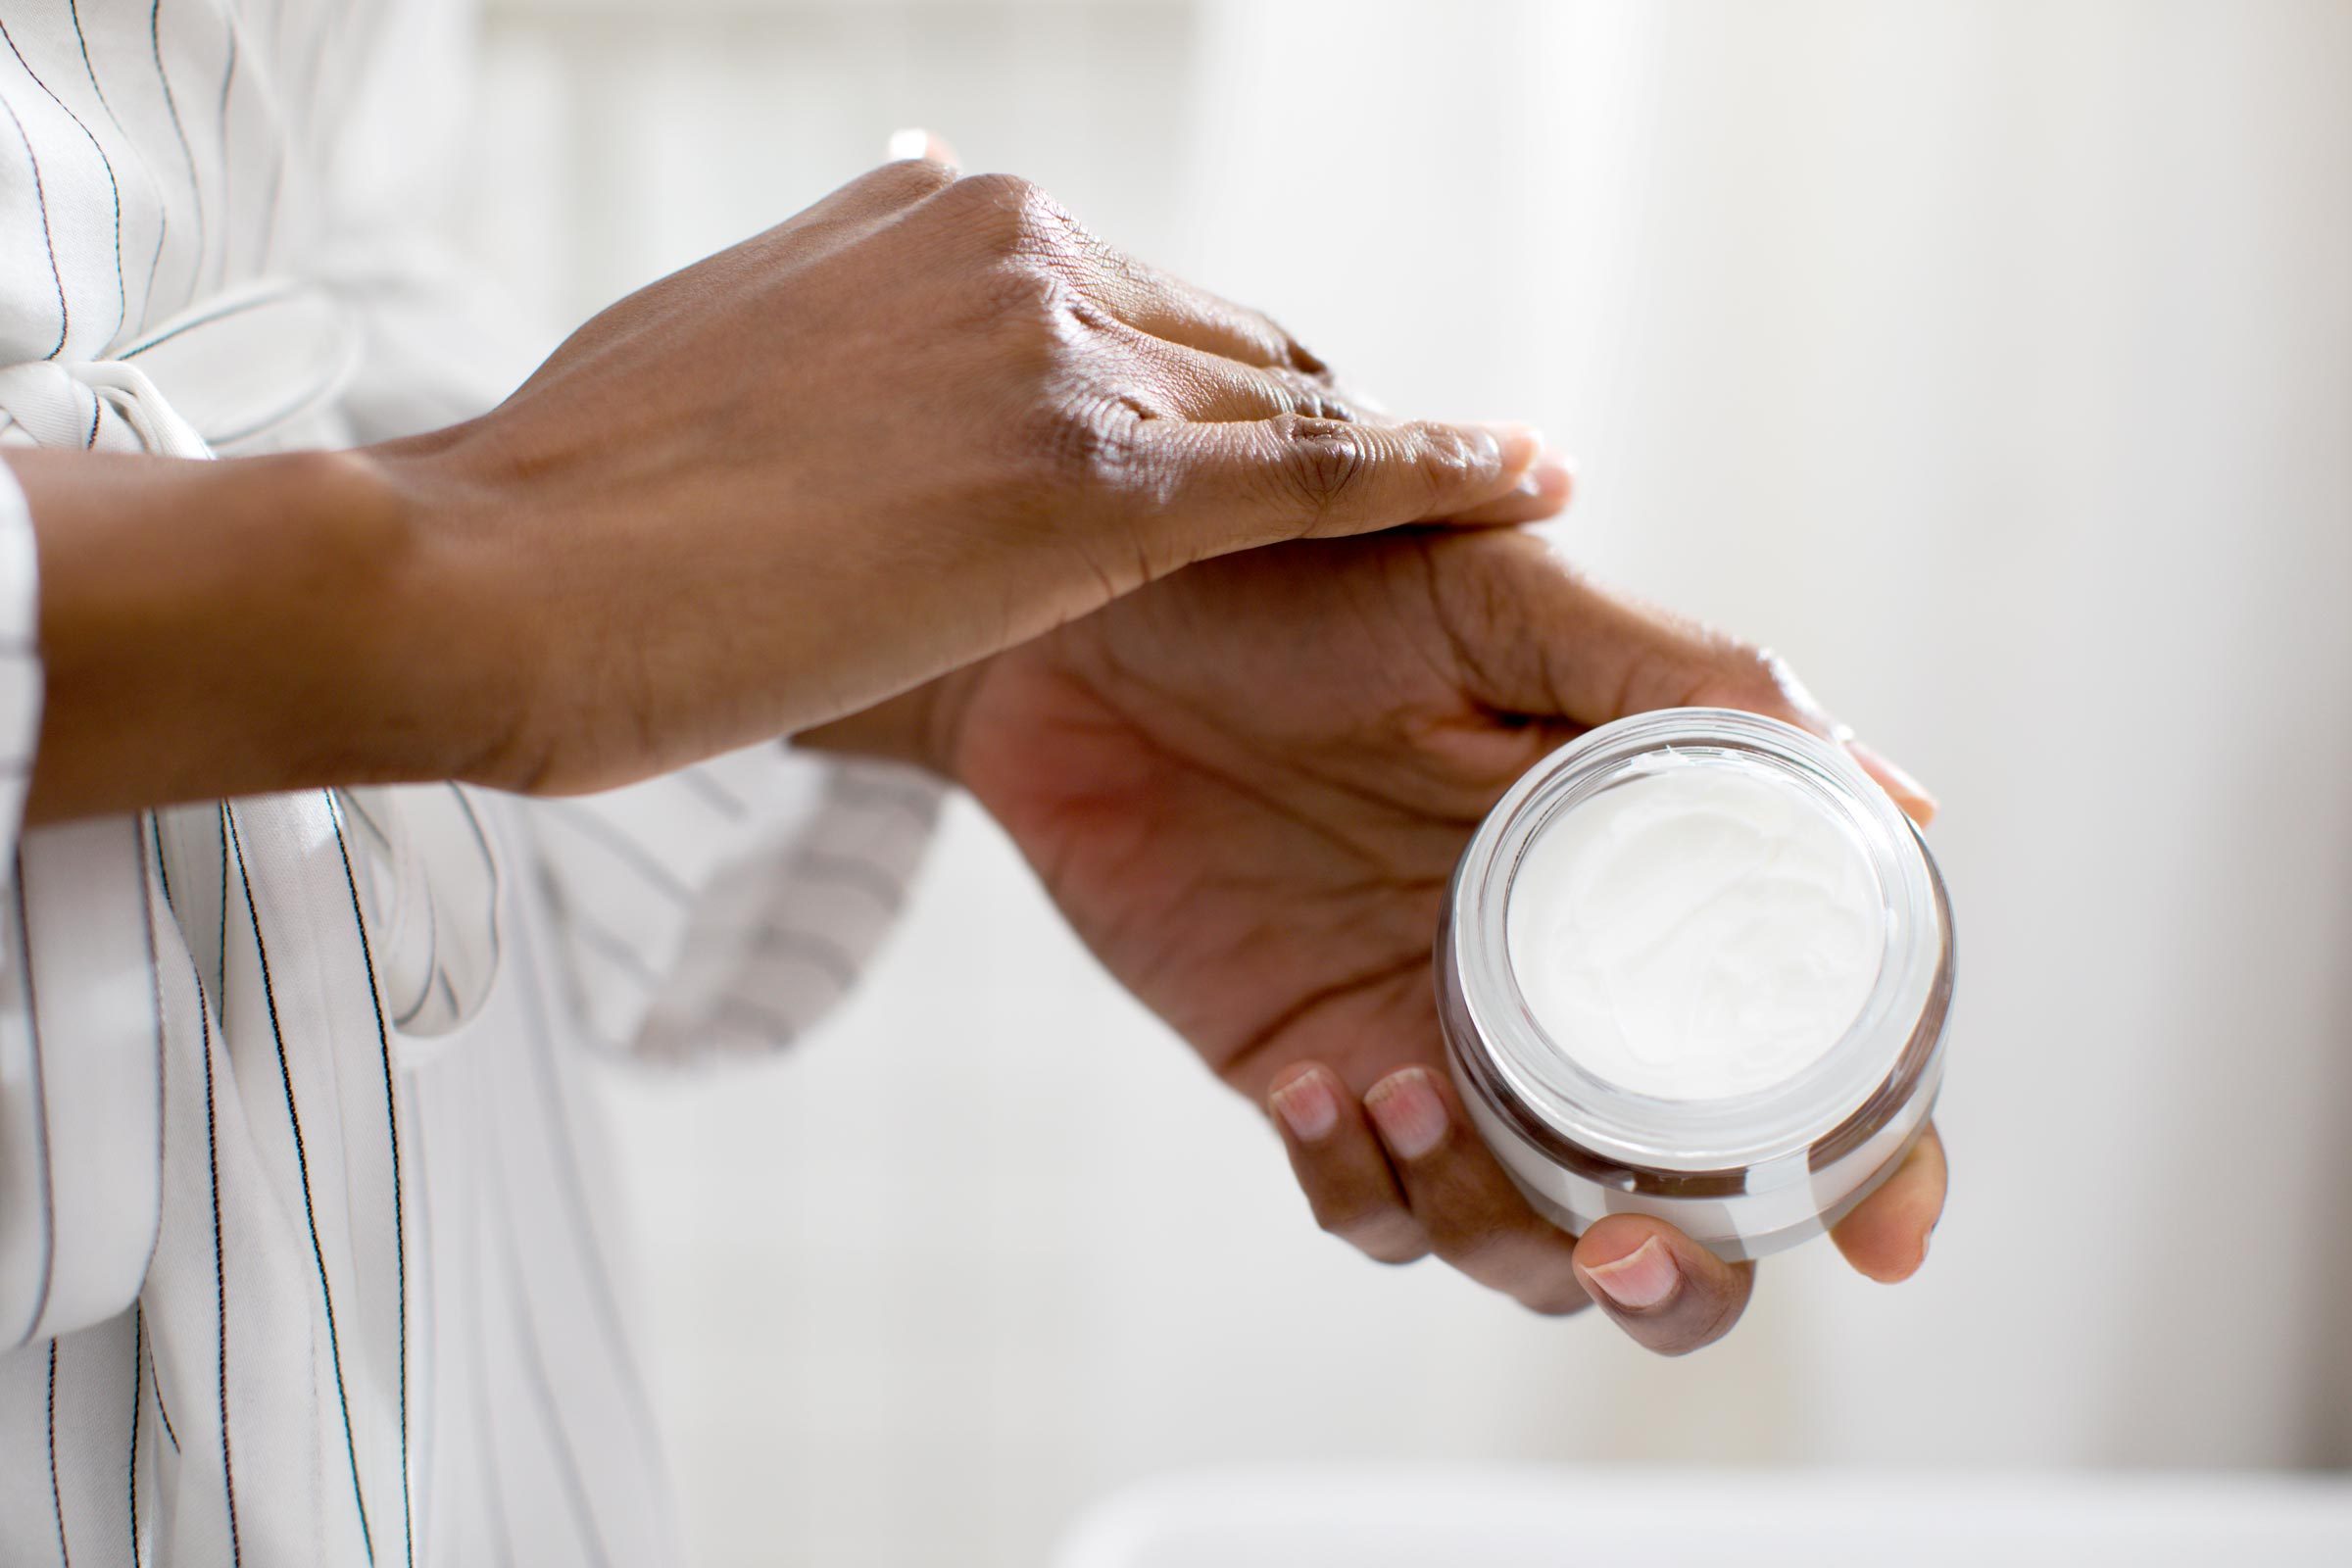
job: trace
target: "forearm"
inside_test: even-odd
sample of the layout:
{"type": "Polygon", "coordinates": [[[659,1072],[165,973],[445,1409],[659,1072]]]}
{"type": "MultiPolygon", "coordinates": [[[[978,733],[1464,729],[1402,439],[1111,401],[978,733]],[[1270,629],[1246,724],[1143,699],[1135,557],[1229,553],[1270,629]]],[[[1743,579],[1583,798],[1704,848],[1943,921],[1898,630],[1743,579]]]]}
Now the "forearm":
{"type": "Polygon", "coordinates": [[[415,512],[366,457],[317,452],[212,463],[76,453],[22,452],[8,459],[27,501],[38,542],[41,654],[47,679],[41,732],[27,806],[29,821],[55,820],[172,803],[320,785],[458,777],[497,732],[497,662],[474,656],[485,630],[467,603],[450,540],[418,527],[415,512]]]}

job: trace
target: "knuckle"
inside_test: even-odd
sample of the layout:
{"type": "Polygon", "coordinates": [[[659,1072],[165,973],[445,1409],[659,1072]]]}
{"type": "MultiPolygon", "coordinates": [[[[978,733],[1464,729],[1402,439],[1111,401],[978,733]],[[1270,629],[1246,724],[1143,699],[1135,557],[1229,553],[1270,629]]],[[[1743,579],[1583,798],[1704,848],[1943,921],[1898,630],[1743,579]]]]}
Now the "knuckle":
{"type": "Polygon", "coordinates": [[[1425,424],[1414,427],[1413,438],[1418,467],[1433,490],[1447,494],[1482,475],[1492,465],[1492,446],[1451,425],[1425,424]]]}
{"type": "Polygon", "coordinates": [[[1076,490],[1113,490],[1121,488],[1135,456],[1133,428],[1140,418],[1135,401],[1115,393],[1089,392],[1053,398],[1032,425],[1029,446],[1033,480],[1058,497],[1076,490]]]}
{"type": "Polygon", "coordinates": [[[1097,337],[1102,326],[1098,313],[1070,284],[1043,269],[1016,266],[1000,269],[990,283],[985,328],[1005,405],[1021,411],[1009,448],[1018,479],[1065,502],[1073,486],[1119,488],[1131,477],[1143,456],[1137,428],[1157,416],[1150,391],[1129,377],[1103,373],[1097,337]]]}
{"type": "Polygon", "coordinates": [[[1033,477],[1055,490],[1093,468],[1099,461],[1106,438],[1104,423],[1092,403],[1056,404],[1032,423],[1028,453],[1034,463],[1033,477]]]}
{"type": "Polygon", "coordinates": [[[982,292],[988,315],[1002,322],[1025,328],[1050,327],[1055,323],[1067,299],[1068,288],[1064,281],[1047,270],[1014,262],[990,268],[982,292]]]}
{"type": "Polygon", "coordinates": [[[979,290],[982,317],[993,326],[1013,336],[1013,360],[1040,359],[1070,368],[1100,360],[1107,338],[1116,332],[1116,322],[1075,280],[1048,261],[1027,255],[994,258],[984,270],[979,290]]]}
{"type": "Polygon", "coordinates": [[[1029,397],[1048,403],[1067,402],[1077,391],[1103,380],[1104,338],[1111,325],[1104,314],[1074,285],[1048,268],[1015,258],[992,267],[978,286],[977,329],[987,338],[994,369],[1018,379],[1029,397]]]}
{"type": "Polygon", "coordinates": [[[1357,410],[1327,381],[1319,381],[1293,368],[1277,366],[1269,368],[1268,373],[1281,385],[1289,399],[1294,412],[1306,418],[1350,423],[1361,422],[1357,410]]]}
{"type": "Polygon", "coordinates": [[[883,164],[862,176],[857,183],[879,194],[902,203],[919,200],[937,193],[951,184],[956,178],[954,171],[938,163],[924,159],[906,159],[883,164]]]}
{"type": "Polygon", "coordinates": [[[992,253],[1002,255],[1061,256],[1075,249],[1077,228],[1067,213],[1045,190],[1019,175],[985,173],[960,177],[941,193],[941,203],[947,214],[992,253]]]}
{"type": "Polygon", "coordinates": [[[968,210],[1016,214],[1023,211],[1038,188],[1024,178],[1009,173],[986,172],[956,176],[947,193],[955,206],[968,210]]]}
{"type": "Polygon", "coordinates": [[[1282,469],[1285,482],[1311,511],[1321,514],[1342,506],[1364,487],[1373,462],[1362,428],[1347,421],[1292,414],[1276,420],[1284,443],[1282,469]]]}

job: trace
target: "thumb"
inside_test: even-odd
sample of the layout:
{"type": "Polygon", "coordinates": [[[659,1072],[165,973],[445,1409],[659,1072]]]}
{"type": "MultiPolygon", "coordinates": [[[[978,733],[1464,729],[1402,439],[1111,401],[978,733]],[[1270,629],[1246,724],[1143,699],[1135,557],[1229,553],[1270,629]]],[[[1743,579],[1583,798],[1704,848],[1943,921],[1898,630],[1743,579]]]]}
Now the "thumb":
{"type": "Polygon", "coordinates": [[[1576,1276],[1606,1313],[1639,1344],[1663,1355],[1681,1355],[1716,1342],[1737,1322],[1752,1291],[1753,1262],[1726,1263],[1668,1224],[1645,1216],[1619,1213],[1599,1220],[1579,1241],[1573,1257],[1576,1276]]]}

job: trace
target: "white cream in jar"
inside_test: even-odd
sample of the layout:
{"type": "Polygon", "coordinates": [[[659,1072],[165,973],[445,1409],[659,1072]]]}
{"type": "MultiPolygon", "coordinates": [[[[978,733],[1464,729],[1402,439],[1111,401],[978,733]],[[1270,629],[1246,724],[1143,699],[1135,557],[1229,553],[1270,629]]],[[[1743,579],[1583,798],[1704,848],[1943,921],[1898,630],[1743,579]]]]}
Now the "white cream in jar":
{"type": "Polygon", "coordinates": [[[1652,766],[1547,826],[1531,844],[1512,882],[1505,928],[1512,970],[1530,1009],[1552,1041],[1600,1078],[1635,1092],[1678,1100],[1721,1099],[1785,1081],[1825,1055],[1858,1012],[1874,979],[1884,939],[1879,894],[1867,861],[1845,834],[1794,788],[1757,769],[1693,762],[1668,751],[1652,766]]]}
{"type": "Polygon", "coordinates": [[[1938,1081],[1954,967],[1948,901],[1925,842],[1842,750],[1778,721],[1720,710],[1671,710],[1604,726],[1548,759],[1510,790],[1474,836],[1455,880],[1438,952],[1440,998],[1451,1061],[1468,1112],[1516,1181],[1547,1215],[1574,1230],[1616,1210],[1659,1213],[1728,1257],[1756,1256],[1824,1230],[1884,1178],[1923,1128],[1938,1081]]]}

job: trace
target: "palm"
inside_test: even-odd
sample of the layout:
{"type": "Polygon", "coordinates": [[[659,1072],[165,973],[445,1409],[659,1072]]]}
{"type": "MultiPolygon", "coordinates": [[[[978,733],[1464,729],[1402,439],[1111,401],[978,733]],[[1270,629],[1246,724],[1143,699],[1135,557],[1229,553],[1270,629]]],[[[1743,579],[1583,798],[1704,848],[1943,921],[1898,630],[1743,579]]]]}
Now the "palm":
{"type": "Polygon", "coordinates": [[[1526,638],[1531,628],[1510,618],[1515,582],[1543,585],[1558,577],[1527,536],[1428,534],[1266,550],[1193,568],[986,666],[964,707],[956,771],[1022,848],[1076,929],[1124,984],[1176,1027],[1232,1085],[1255,1097],[1285,1063],[1316,1058],[1360,1091],[1386,1072],[1441,1054],[1428,967],[1445,883],[1476,822],[1509,783],[1572,729],[1565,714],[1530,716],[1495,707],[1489,640],[1526,638]]]}

